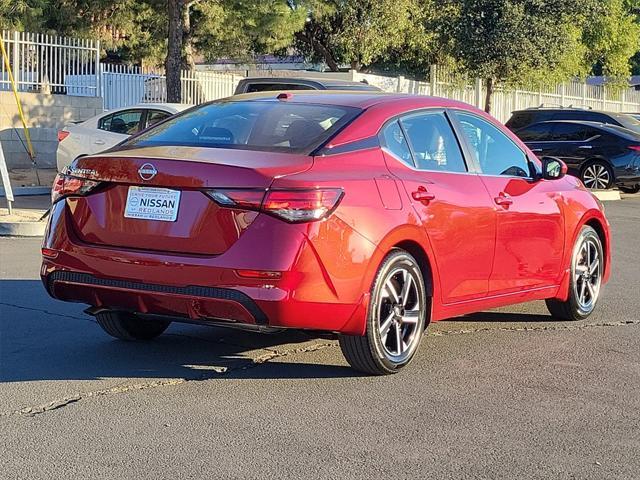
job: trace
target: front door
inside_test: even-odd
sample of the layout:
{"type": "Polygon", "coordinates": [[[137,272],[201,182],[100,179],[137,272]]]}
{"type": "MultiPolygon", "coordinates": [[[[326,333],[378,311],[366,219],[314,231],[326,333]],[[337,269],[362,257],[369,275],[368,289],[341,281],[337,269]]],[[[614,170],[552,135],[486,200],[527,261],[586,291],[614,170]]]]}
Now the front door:
{"type": "Polygon", "coordinates": [[[496,223],[495,211],[479,176],[469,172],[447,116],[443,110],[428,110],[406,116],[387,125],[381,134],[385,157],[390,172],[402,181],[409,199],[418,218],[425,229],[435,256],[442,302],[446,304],[486,297],[493,257],[496,223]]]}
{"type": "Polygon", "coordinates": [[[473,114],[458,111],[454,114],[458,121],[459,129],[466,140],[467,147],[482,172],[480,177],[494,203],[497,219],[496,245],[492,271],[489,282],[489,295],[513,293],[532,288],[558,285],[564,250],[564,229],[561,200],[553,181],[537,179],[534,168],[521,148],[489,121],[473,114]]]}

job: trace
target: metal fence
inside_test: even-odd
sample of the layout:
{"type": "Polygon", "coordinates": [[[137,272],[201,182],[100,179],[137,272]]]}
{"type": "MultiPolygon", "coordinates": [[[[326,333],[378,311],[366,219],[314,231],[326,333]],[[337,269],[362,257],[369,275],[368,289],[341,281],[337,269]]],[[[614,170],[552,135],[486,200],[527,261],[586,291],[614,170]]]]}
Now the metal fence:
{"type": "MultiPolygon", "coordinates": [[[[56,36],[24,32],[3,31],[0,32],[6,50],[18,91],[94,96],[99,94],[99,81],[100,41],[56,36]]],[[[0,90],[10,90],[11,86],[8,73],[3,60],[0,64],[0,90]]]]}
{"type": "MultiPolygon", "coordinates": [[[[575,80],[550,87],[539,87],[535,89],[499,89],[493,93],[491,114],[500,121],[506,122],[513,111],[542,105],[587,108],[617,112],[640,112],[640,91],[633,88],[615,89],[602,85],[590,85],[582,81],[575,80]]],[[[480,79],[466,82],[450,73],[446,68],[432,66],[429,73],[429,81],[416,81],[400,77],[388,77],[352,72],[349,79],[356,81],[365,81],[386,91],[438,96],[458,100],[483,108],[487,89],[480,79]]]]}

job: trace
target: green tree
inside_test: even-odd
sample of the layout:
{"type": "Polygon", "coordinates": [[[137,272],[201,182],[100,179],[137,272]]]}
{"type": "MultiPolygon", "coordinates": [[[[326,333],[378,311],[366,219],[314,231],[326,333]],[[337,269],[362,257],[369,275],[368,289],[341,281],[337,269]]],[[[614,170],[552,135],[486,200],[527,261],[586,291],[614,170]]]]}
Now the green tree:
{"type": "Polygon", "coordinates": [[[587,48],[586,61],[594,67],[592,73],[609,77],[613,81],[619,82],[625,81],[631,72],[631,59],[640,49],[640,27],[637,13],[640,8],[640,2],[636,0],[604,0],[595,4],[589,19],[585,24],[583,35],[583,42],[587,48]]]}
{"type": "Polygon", "coordinates": [[[555,83],[585,72],[584,59],[587,50],[581,41],[584,5],[589,1],[567,0],[467,0],[462,4],[455,0],[448,2],[450,6],[458,5],[457,15],[447,20],[441,31],[451,46],[451,52],[460,71],[470,76],[484,79],[486,87],[485,110],[490,112],[492,95],[496,87],[512,87],[535,82],[555,83]]]}
{"type": "Polygon", "coordinates": [[[295,34],[297,48],[310,58],[317,61],[324,61],[331,70],[336,71],[341,63],[347,63],[354,69],[365,67],[390,56],[394,51],[411,42],[420,42],[429,37],[423,33],[421,18],[424,12],[418,0],[317,0],[313,1],[289,2],[293,8],[307,9],[308,18],[303,29],[295,34]]]}
{"type": "Polygon", "coordinates": [[[32,30],[38,28],[41,20],[46,0],[0,0],[0,29],[32,30]]]}

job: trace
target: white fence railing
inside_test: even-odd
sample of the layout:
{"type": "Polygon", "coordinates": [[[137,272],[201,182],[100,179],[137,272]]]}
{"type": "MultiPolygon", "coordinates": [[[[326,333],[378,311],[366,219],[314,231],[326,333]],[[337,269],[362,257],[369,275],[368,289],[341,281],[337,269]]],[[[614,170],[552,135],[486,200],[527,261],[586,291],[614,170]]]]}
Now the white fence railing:
{"type": "MultiPolygon", "coordinates": [[[[18,91],[45,92],[67,94],[79,94],[87,96],[98,96],[100,43],[93,40],[54,36],[24,32],[0,31],[11,67],[18,91]],[[68,90],[72,84],[74,89],[68,90]],[[80,79],[74,82],[73,78],[80,79]]],[[[9,76],[4,61],[0,61],[0,90],[11,90],[9,76]]]]}
{"type": "MultiPolygon", "coordinates": [[[[571,106],[618,112],[640,112],[640,91],[631,88],[614,90],[602,85],[590,85],[578,80],[560,84],[553,87],[540,87],[535,90],[512,89],[495,91],[492,98],[492,115],[502,122],[506,122],[513,111],[542,105],[571,106]]],[[[433,66],[430,70],[429,81],[420,81],[410,80],[403,77],[385,77],[355,72],[350,72],[350,79],[356,81],[365,81],[388,92],[399,92],[415,94],[439,96],[462,101],[480,108],[484,107],[486,88],[482,81],[477,79],[472,82],[462,82],[454,77],[445,69],[433,66]]]]}

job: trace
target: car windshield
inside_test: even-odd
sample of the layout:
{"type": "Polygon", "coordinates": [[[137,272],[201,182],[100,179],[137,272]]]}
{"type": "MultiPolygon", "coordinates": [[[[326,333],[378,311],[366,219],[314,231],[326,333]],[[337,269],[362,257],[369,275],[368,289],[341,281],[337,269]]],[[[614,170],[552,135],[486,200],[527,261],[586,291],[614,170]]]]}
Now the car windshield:
{"type": "Polygon", "coordinates": [[[361,111],[357,108],[329,105],[289,103],[285,101],[223,101],[208,104],[195,108],[164,122],[125,142],[121,146],[125,148],[148,146],[187,146],[293,152],[301,152],[318,146],[351,120],[361,111]]]}

